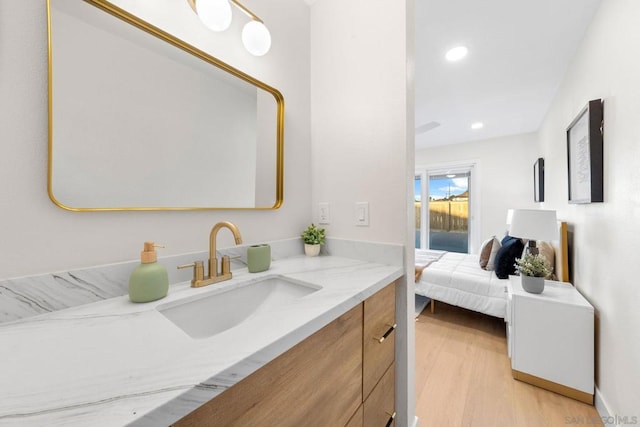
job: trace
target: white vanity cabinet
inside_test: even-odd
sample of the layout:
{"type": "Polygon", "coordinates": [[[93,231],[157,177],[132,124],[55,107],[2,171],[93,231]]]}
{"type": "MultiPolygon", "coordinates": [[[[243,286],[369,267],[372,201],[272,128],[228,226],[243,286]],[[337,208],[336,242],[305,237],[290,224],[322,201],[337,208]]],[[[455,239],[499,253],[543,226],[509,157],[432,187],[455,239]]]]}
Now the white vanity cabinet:
{"type": "Polygon", "coordinates": [[[523,290],[518,276],[511,276],[508,287],[507,326],[508,347],[513,377],[520,380],[593,405],[594,381],[594,310],[590,303],[569,283],[546,281],[543,294],[532,294],[523,290]]]}

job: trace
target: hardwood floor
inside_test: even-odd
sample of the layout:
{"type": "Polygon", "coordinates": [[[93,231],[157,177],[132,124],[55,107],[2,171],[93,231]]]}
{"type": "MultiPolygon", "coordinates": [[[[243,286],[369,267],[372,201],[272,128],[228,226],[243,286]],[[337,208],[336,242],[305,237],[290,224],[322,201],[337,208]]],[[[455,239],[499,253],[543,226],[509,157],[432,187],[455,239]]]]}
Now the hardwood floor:
{"type": "Polygon", "coordinates": [[[435,314],[430,314],[428,307],[419,316],[416,322],[416,414],[419,418],[420,427],[474,426],[533,426],[603,425],[594,407],[516,380],[512,378],[506,343],[505,322],[501,319],[437,302],[435,314]]]}

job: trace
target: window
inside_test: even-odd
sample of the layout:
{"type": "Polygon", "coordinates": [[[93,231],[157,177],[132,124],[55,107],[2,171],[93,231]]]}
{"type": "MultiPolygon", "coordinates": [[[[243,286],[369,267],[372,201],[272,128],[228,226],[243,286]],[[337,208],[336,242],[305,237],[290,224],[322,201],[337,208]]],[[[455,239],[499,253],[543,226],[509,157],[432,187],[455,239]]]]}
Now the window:
{"type": "Polygon", "coordinates": [[[444,168],[440,167],[426,168],[421,172],[417,172],[415,176],[415,247],[424,249],[443,250],[451,252],[470,253],[476,247],[472,239],[474,233],[477,204],[473,202],[475,196],[472,191],[473,173],[475,164],[444,168]]]}

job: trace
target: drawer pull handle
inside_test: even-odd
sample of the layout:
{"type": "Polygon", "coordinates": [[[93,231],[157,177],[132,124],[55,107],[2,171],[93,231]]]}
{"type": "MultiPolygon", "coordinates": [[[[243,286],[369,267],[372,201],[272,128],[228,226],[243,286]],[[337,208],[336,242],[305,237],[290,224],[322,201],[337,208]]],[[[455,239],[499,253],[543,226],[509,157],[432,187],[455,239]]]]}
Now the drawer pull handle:
{"type": "Polygon", "coordinates": [[[393,423],[394,420],[396,416],[396,412],[394,410],[393,414],[388,413],[390,412],[384,412],[389,415],[390,415],[390,418],[387,423],[385,427],[390,427],[393,423]]]}
{"type": "Polygon", "coordinates": [[[382,337],[378,338],[376,337],[374,337],[372,338],[376,340],[380,343],[384,342],[387,337],[396,329],[397,325],[398,324],[393,324],[385,333],[382,337]]]}

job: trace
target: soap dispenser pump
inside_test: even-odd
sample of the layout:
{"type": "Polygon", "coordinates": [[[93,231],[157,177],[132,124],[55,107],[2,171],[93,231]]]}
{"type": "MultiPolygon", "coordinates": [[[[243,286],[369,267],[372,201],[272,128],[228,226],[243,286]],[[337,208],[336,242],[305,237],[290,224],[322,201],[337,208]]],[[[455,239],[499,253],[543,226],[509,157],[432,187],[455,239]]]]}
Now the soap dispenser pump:
{"type": "Polygon", "coordinates": [[[144,242],[144,249],[141,253],[141,263],[131,274],[129,282],[129,296],[131,301],[139,303],[154,301],[162,298],[166,296],[168,291],[168,276],[166,268],[157,262],[157,254],[155,250],[156,247],[164,247],[159,245],[155,245],[154,242],[144,242]]]}

